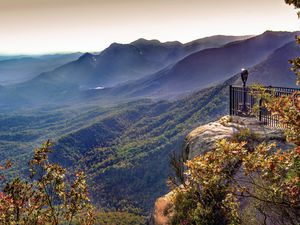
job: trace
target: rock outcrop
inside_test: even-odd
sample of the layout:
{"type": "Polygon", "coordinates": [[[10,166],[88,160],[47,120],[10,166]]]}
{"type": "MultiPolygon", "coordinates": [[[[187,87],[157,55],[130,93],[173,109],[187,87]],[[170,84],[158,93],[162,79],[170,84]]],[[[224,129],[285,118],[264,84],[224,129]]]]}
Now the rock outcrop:
{"type": "MultiPolygon", "coordinates": [[[[186,136],[185,143],[184,156],[186,160],[190,160],[197,156],[205,153],[205,152],[214,150],[216,141],[225,138],[230,138],[237,134],[242,130],[247,130],[251,133],[256,135],[258,142],[262,141],[271,142],[275,141],[279,145],[284,146],[287,144],[284,141],[285,137],[282,129],[263,126],[258,120],[254,118],[250,118],[225,116],[218,121],[212,122],[205,125],[199,127],[195,129],[186,136]]],[[[166,195],[161,197],[156,200],[152,216],[149,225],[167,225],[170,214],[167,213],[171,211],[172,205],[172,191],[166,195]]]]}
{"type": "Polygon", "coordinates": [[[157,199],[154,206],[154,210],[151,216],[149,223],[149,225],[164,225],[168,224],[170,214],[170,210],[172,207],[172,197],[173,193],[172,191],[170,192],[164,196],[161,197],[157,199]]]}
{"type": "Polygon", "coordinates": [[[185,140],[185,150],[184,154],[186,159],[193,159],[195,156],[200,155],[208,151],[213,150],[216,141],[225,138],[230,138],[241,130],[248,129],[252,133],[256,134],[258,138],[264,141],[272,141],[281,142],[285,140],[284,134],[282,129],[268,127],[263,125],[255,118],[240,117],[234,116],[225,116],[218,121],[209,123],[205,125],[198,127],[188,134],[185,140]]]}

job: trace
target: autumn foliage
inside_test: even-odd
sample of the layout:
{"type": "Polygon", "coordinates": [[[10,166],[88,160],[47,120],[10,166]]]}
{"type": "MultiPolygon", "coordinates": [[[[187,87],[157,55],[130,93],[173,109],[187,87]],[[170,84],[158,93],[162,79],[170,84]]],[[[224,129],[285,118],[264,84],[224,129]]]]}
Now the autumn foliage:
{"type": "Polygon", "coordinates": [[[39,148],[35,149],[34,155],[30,163],[30,179],[24,180],[18,177],[9,182],[5,181],[3,173],[5,169],[8,169],[12,164],[8,161],[1,169],[2,173],[1,182],[4,186],[3,190],[0,194],[0,224],[22,224],[26,225],[51,224],[84,224],[88,225],[93,224],[93,208],[90,202],[84,172],[77,173],[73,182],[66,182],[67,172],[64,168],[57,164],[50,163],[48,160],[48,155],[51,151],[51,144],[48,140],[39,148]]]}
{"type": "Polygon", "coordinates": [[[171,219],[171,224],[300,224],[300,93],[296,92],[289,96],[276,97],[271,93],[261,88],[259,93],[255,90],[264,100],[264,105],[273,115],[277,115],[282,126],[285,127],[286,141],[290,145],[289,149],[282,150],[274,143],[261,142],[261,140],[255,140],[258,136],[248,132],[242,131],[230,139],[217,141],[215,150],[206,153],[186,162],[185,181],[175,191],[173,215],[171,219]]]}
{"type": "MultiPolygon", "coordinates": [[[[289,148],[283,150],[274,143],[264,142],[253,140],[255,135],[250,135],[246,138],[237,136],[230,139],[217,141],[215,150],[206,153],[186,162],[185,167],[184,180],[181,185],[176,187],[175,191],[173,212],[170,220],[170,224],[209,224],[213,225],[232,224],[300,224],[300,92],[296,91],[291,95],[277,96],[268,90],[261,87],[255,89],[253,93],[263,100],[263,106],[279,119],[281,125],[284,129],[289,148]]],[[[290,60],[293,70],[297,76],[297,83],[300,83],[300,58],[290,60]]],[[[287,4],[300,8],[299,0],[286,0],[287,4]]],[[[296,39],[300,44],[300,37],[296,39]]]]}

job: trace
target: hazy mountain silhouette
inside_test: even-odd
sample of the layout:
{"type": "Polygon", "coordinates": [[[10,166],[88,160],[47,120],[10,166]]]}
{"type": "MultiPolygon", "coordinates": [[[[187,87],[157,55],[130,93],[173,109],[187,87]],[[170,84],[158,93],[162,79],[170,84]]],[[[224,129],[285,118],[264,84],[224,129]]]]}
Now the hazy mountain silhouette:
{"type": "Polygon", "coordinates": [[[156,40],[150,40],[140,39],[129,44],[122,44],[114,43],[98,55],[94,55],[89,53],[85,54],[77,60],[48,73],[44,73],[30,82],[33,83],[37,83],[41,82],[41,86],[46,84],[57,85],[57,81],[61,84],[70,84],[82,88],[94,88],[100,86],[109,87],[130,80],[136,79],[155,72],[163,68],[169,64],[183,57],[191,52],[202,48],[214,46],[219,46],[234,40],[246,38],[247,36],[238,37],[230,36],[218,36],[218,38],[214,37],[208,38],[190,43],[186,46],[178,42],[170,42],[162,43],[156,40]]]}
{"type": "Polygon", "coordinates": [[[241,36],[228,36],[220,35],[216,35],[214,36],[208,37],[200,39],[195,40],[184,44],[184,47],[187,52],[191,53],[205,49],[212,48],[220,47],[226,44],[236,41],[241,41],[253,37],[253,35],[241,36]]]}
{"type": "Polygon", "coordinates": [[[0,55],[0,61],[8,60],[13,59],[22,58],[27,56],[24,55],[0,55]]]}
{"type": "Polygon", "coordinates": [[[219,48],[206,49],[192,54],[188,56],[176,63],[152,75],[109,91],[116,95],[119,93],[123,95],[136,96],[155,96],[159,97],[166,96],[177,96],[186,92],[189,92],[203,88],[225,79],[239,72],[244,67],[248,68],[253,66],[264,60],[277,49],[294,40],[295,33],[283,32],[276,32],[268,31],[260,35],[246,40],[231,43],[219,48]]]}
{"type": "Polygon", "coordinates": [[[1,104],[11,104],[13,95],[14,105],[24,102],[34,104],[46,104],[50,103],[61,104],[67,101],[80,102],[98,100],[116,101],[120,99],[127,100],[131,98],[140,98],[145,97],[164,98],[177,97],[215,84],[225,80],[233,75],[238,73],[242,67],[249,68],[265,60],[277,49],[294,40],[295,33],[287,32],[276,32],[268,31],[260,35],[243,40],[234,41],[221,47],[204,49],[190,54],[187,53],[204,46],[215,44],[225,40],[236,39],[237,37],[216,36],[206,39],[207,44],[202,40],[198,40],[185,44],[178,42],[170,42],[162,43],[156,40],[150,40],[140,39],[130,44],[120,44],[114,43],[98,55],[87,53],[83,55],[77,60],[66,64],[50,72],[43,73],[29,81],[6,88],[0,92],[1,104]]]}
{"type": "MultiPolygon", "coordinates": [[[[78,59],[81,53],[73,53],[69,54],[56,54],[52,55],[30,56],[21,56],[23,57],[14,56],[17,58],[9,58],[4,60],[0,61],[0,84],[5,85],[9,85],[23,82],[31,79],[43,72],[52,70],[58,67],[74,60],[78,59]]],[[[0,59],[1,60],[1,56],[0,59]]]]}
{"type": "Polygon", "coordinates": [[[156,72],[166,67],[171,63],[175,62],[194,51],[208,47],[212,47],[220,46],[231,41],[242,40],[250,36],[214,36],[201,39],[185,44],[178,42],[168,42],[162,43],[156,40],[150,40],[140,39],[128,44],[123,44],[113,43],[106,49],[99,54],[95,54],[87,53],[83,55],[77,60],[66,64],[52,71],[43,73],[29,81],[11,87],[7,90],[13,95],[17,95],[17,93],[22,93],[22,95],[35,102],[44,102],[50,99],[53,101],[62,100],[65,96],[74,97],[78,94],[78,90],[100,89],[103,87],[110,87],[130,80],[134,80],[156,72]]]}
{"type": "Polygon", "coordinates": [[[168,65],[179,60],[180,59],[190,54],[204,49],[211,48],[220,47],[226,44],[234,41],[247,39],[252,36],[233,36],[218,35],[199,39],[183,44],[177,41],[171,42],[165,42],[163,43],[157,40],[153,40],[139,39],[131,43],[131,44],[140,49],[140,50],[148,59],[157,61],[162,62],[166,65],[168,65]]]}

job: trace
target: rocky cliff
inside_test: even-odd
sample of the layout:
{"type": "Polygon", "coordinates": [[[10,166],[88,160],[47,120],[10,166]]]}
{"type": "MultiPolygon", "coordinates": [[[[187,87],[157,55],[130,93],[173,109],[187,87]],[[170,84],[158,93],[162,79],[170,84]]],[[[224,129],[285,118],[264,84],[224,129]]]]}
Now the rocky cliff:
{"type": "MultiPolygon", "coordinates": [[[[253,118],[249,118],[225,116],[220,119],[220,120],[206,124],[195,129],[189,133],[185,139],[184,157],[186,161],[187,160],[193,159],[195,156],[203,154],[208,151],[213,151],[215,147],[215,141],[226,138],[230,138],[239,133],[246,130],[248,134],[255,135],[257,144],[263,141],[268,142],[275,142],[283,148],[288,145],[285,142],[285,138],[282,129],[277,128],[273,128],[262,125],[257,119],[253,118]]],[[[153,213],[150,220],[150,225],[164,225],[168,224],[168,219],[172,213],[172,191],[166,195],[161,197],[156,200],[154,208],[153,213]]]]}

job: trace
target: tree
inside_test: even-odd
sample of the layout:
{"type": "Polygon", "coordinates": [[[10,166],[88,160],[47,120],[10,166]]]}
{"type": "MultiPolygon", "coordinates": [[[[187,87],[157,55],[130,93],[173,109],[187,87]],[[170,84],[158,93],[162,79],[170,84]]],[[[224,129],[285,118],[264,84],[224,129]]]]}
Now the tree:
{"type": "MultiPolygon", "coordinates": [[[[18,177],[5,184],[2,192],[0,192],[0,224],[25,224],[23,225],[32,224],[51,224],[55,225],[62,224],[74,224],[75,218],[78,223],[88,225],[93,223],[93,209],[88,194],[84,172],[79,172],[70,186],[66,181],[67,170],[57,164],[50,163],[48,160],[48,155],[51,151],[51,145],[50,141],[46,141],[40,148],[35,149],[34,155],[30,163],[30,179],[24,180],[18,177]]],[[[0,167],[1,170],[8,169],[12,164],[8,161],[4,167],[0,167]]],[[[2,182],[5,178],[2,174],[2,182]]]]}
{"type": "Polygon", "coordinates": [[[285,0],[286,4],[292,5],[296,8],[300,8],[300,1],[298,0],[285,0]]]}

